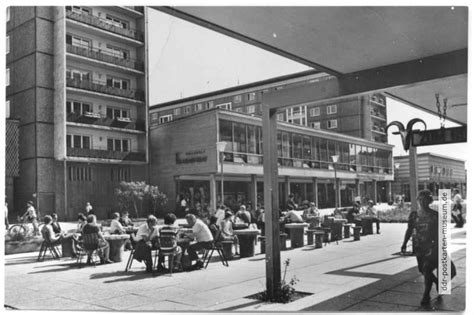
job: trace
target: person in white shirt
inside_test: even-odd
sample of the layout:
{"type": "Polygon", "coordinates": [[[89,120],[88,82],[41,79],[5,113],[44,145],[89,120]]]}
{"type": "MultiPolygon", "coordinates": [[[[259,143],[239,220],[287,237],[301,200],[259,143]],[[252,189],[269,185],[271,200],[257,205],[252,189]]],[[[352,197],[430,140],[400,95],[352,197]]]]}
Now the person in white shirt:
{"type": "Polygon", "coordinates": [[[225,216],[225,211],[223,206],[219,206],[215,214],[216,219],[217,217],[217,223],[216,221],[217,226],[220,226],[221,221],[223,221],[225,216]]]}
{"type": "Polygon", "coordinates": [[[239,255],[239,241],[237,235],[234,234],[233,228],[233,224],[232,220],[233,214],[231,211],[226,211],[225,214],[225,219],[221,222],[220,226],[221,234],[221,238],[222,240],[226,240],[233,241],[233,243],[236,255],[239,255]]]}
{"type": "Polygon", "coordinates": [[[114,214],[113,212],[113,217],[110,225],[110,229],[109,230],[110,234],[125,234],[126,232],[124,228],[120,222],[119,223],[120,215],[120,214],[116,212],[114,214]]]}
{"type": "Polygon", "coordinates": [[[187,214],[185,218],[186,218],[187,222],[192,229],[192,237],[195,239],[196,243],[190,245],[187,249],[188,254],[191,261],[196,260],[196,262],[193,266],[194,269],[198,269],[203,267],[203,262],[197,254],[197,251],[204,249],[211,249],[213,241],[213,237],[211,232],[209,228],[204,222],[199,219],[197,219],[195,215],[191,214],[187,214]]]}
{"type": "Polygon", "coordinates": [[[158,221],[156,217],[152,215],[149,215],[145,223],[140,226],[138,230],[134,239],[137,242],[135,246],[134,258],[140,261],[144,261],[146,265],[146,272],[152,272],[152,260],[151,253],[152,249],[156,249],[156,242],[158,235],[158,228],[157,230],[158,221]]]}
{"type": "Polygon", "coordinates": [[[287,212],[284,218],[292,223],[303,223],[303,219],[302,219],[301,215],[299,215],[295,210],[291,210],[287,212]]]}
{"type": "Polygon", "coordinates": [[[26,219],[33,224],[34,232],[33,230],[34,235],[38,235],[39,233],[39,229],[38,224],[36,211],[33,205],[33,203],[32,201],[28,201],[27,204],[27,209],[25,213],[21,216],[21,219],[22,221],[26,219]]]}

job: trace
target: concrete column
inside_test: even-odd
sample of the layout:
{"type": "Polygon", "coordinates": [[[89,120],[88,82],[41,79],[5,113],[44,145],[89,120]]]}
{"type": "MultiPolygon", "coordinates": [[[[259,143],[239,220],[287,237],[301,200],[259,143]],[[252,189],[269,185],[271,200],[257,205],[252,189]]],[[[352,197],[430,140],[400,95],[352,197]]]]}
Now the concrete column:
{"type": "Polygon", "coordinates": [[[373,200],[376,205],[378,201],[377,198],[378,200],[377,191],[377,182],[374,178],[374,180],[372,180],[373,190],[373,196],[374,194],[373,199],[373,200]]]}
{"type": "Polygon", "coordinates": [[[209,179],[210,183],[209,188],[210,186],[210,214],[213,215],[215,214],[217,206],[216,182],[215,175],[213,174],[211,174],[209,179]]]}
{"type": "Polygon", "coordinates": [[[340,183],[340,178],[337,178],[335,181],[335,189],[336,199],[336,203],[335,207],[338,208],[340,207],[341,203],[340,183]]]}
{"type": "Polygon", "coordinates": [[[287,200],[289,195],[291,192],[291,188],[290,183],[289,176],[285,176],[284,179],[284,194],[285,192],[284,200],[287,200]]]}
{"type": "Polygon", "coordinates": [[[312,178],[313,188],[314,200],[313,200],[318,208],[319,208],[318,197],[318,179],[315,177],[312,178]]]}
{"type": "Polygon", "coordinates": [[[388,199],[389,203],[391,201],[393,201],[392,185],[392,182],[390,181],[386,182],[388,183],[387,187],[388,199]]]}
{"type": "Polygon", "coordinates": [[[255,212],[257,209],[257,178],[256,174],[252,174],[251,176],[250,191],[250,200],[252,204],[252,208],[255,212]]]}
{"type": "Polygon", "coordinates": [[[425,182],[427,181],[423,182],[423,189],[426,190],[427,190],[427,182],[425,182]]]}
{"type": "Polygon", "coordinates": [[[410,190],[411,210],[416,212],[417,208],[417,202],[416,202],[418,186],[418,179],[417,158],[417,151],[416,147],[411,146],[409,149],[409,160],[410,180],[409,178],[410,184],[410,190]]]}
{"type": "Polygon", "coordinates": [[[360,197],[361,196],[360,185],[360,180],[358,179],[355,180],[356,188],[356,195],[360,197]]]}

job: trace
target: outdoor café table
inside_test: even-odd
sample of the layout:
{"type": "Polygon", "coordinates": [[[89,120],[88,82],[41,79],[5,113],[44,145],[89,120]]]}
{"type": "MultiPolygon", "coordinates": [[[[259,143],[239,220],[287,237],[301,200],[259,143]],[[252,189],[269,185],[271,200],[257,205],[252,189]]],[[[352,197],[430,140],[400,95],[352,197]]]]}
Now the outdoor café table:
{"type": "Polygon", "coordinates": [[[250,224],[244,223],[233,223],[232,227],[234,231],[237,230],[239,230],[248,229],[249,225],[250,224]]]}
{"type": "Polygon", "coordinates": [[[120,262],[123,260],[124,256],[124,245],[126,240],[130,239],[130,235],[126,234],[103,234],[104,238],[109,244],[110,248],[109,257],[112,261],[116,262],[120,262]]]}
{"type": "Polygon", "coordinates": [[[255,246],[254,241],[255,243],[256,236],[260,234],[259,230],[251,229],[243,229],[239,230],[234,230],[234,234],[238,236],[239,241],[240,253],[240,257],[242,258],[247,257],[251,257],[255,255],[255,246]]]}
{"type": "Polygon", "coordinates": [[[289,224],[285,224],[285,229],[287,229],[288,230],[290,235],[291,243],[292,248],[296,248],[301,247],[304,245],[304,228],[308,226],[308,224],[306,223],[287,223],[289,224]]]}
{"type": "Polygon", "coordinates": [[[362,227],[362,235],[374,234],[373,233],[373,219],[372,217],[367,215],[362,215],[364,216],[360,216],[360,218],[362,221],[361,225],[362,227]]]}
{"type": "Polygon", "coordinates": [[[310,230],[311,229],[314,229],[318,227],[320,227],[321,221],[320,217],[318,216],[311,216],[307,217],[306,221],[309,225],[310,230]]]}
{"type": "Polygon", "coordinates": [[[345,219],[339,219],[335,218],[333,221],[333,223],[331,225],[331,241],[334,241],[342,239],[342,230],[343,224],[347,222],[347,220],[345,219]]]}

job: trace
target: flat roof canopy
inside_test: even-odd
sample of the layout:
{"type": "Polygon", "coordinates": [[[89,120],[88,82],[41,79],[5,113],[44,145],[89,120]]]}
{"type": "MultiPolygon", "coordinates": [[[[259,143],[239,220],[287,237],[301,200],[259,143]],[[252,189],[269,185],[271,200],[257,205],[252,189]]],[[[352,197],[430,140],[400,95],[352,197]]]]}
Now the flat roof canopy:
{"type": "Polygon", "coordinates": [[[384,92],[390,97],[433,113],[437,113],[435,94],[440,94],[441,104],[444,98],[448,99],[447,118],[463,124],[467,124],[467,64],[468,30],[468,7],[444,7],[152,7],[154,8],[281,55],[314,68],[342,78],[364,71],[370,74],[380,73],[389,78],[386,85],[375,75],[371,75],[373,82],[365,82],[365,87],[356,91],[362,92],[371,89],[384,92]],[[407,70],[413,65],[438,55],[446,56],[440,63],[432,62],[429,69],[416,68],[416,75],[407,70]],[[392,80],[390,76],[395,76],[397,80],[392,80]]]}

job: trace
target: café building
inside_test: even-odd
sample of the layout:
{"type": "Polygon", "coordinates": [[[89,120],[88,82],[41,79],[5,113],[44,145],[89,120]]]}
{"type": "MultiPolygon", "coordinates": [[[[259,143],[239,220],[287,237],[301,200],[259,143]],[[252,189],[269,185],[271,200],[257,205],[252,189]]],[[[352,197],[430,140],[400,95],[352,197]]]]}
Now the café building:
{"type": "MultiPolygon", "coordinates": [[[[223,199],[225,204],[235,210],[241,204],[249,205],[254,209],[256,205],[263,204],[263,175],[262,118],[220,108],[214,108],[150,127],[150,181],[168,196],[167,210],[176,209],[178,213],[180,202],[184,198],[189,207],[208,207],[212,212],[223,199]]],[[[282,209],[289,194],[294,193],[296,203],[300,204],[307,200],[316,202],[319,208],[334,207],[337,201],[339,206],[350,206],[355,196],[362,196],[378,201],[388,201],[393,179],[392,146],[387,144],[341,134],[278,121],[277,145],[278,149],[279,202],[282,209]]]]}

